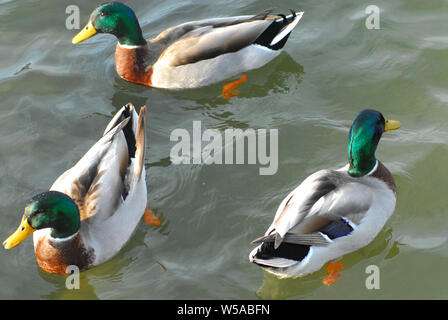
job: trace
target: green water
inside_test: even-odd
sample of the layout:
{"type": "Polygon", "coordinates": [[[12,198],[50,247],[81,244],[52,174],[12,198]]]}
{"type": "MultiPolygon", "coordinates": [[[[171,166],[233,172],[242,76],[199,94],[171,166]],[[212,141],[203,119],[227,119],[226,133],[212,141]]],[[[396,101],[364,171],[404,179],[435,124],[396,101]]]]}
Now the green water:
{"type": "Polygon", "coordinates": [[[35,194],[46,190],[62,172],[73,165],[99,137],[115,112],[127,102],[148,106],[147,184],[150,207],[162,220],[162,226],[150,227],[142,222],[129,242],[115,258],[82,274],[80,290],[66,290],[64,276],[47,274],[36,266],[31,238],[11,251],[0,250],[0,299],[397,299],[447,299],[448,291],[445,278],[448,267],[448,196],[448,72],[448,1],[380,0],[374,2],[380,9],[380,30],[368,30],[365,25],[367,1],[295,1],[291,0],[223,1],[124,1],[137,11],[145,38],[151,38],[169,26],[208,17],[253,14],[270,7],[286,14],[290,8],[306,11],[282,54],[263,68],[247,73],[248,81],[240,87],[240,96],[227,101],[220,96],[221,83],[200,89],[173,92],[148,88],[120,80],[114,69],[115,38],[102,34],[75,47],[70,40],[78,31],[65,29],[66,7],[72,3],[80,6],[82,27],[96,3],[85,0],[0,0],[0,237],[5,238],[17,227],[26,201],[35,194]],[[342,258],[345,268],[341,278],[329,288],[321,283],[326,268],[302,279],[279,280],[248,261],[250,241],[264,233],[282,199],[308,175],[322,168],[339,168],[347,161],[346,148],[348,129],[355,116],[364,108],[376,108],[389,118],[401,121],[402,129],[383,135],[376,155],[392,172],[396,181],[398,195],[395,213],[373,242],[364,248],[342,258]],[[254,128],[279,129],[279,168],[274,176],[259,176],[259,165],[175,165],[170,162],[170,133],[178,127],[191,131],[193,121],[201,121],[203,129],[254,128]],[[371,264],[380,268],[380,290],[366,290],[366,268],[371,264]]]}

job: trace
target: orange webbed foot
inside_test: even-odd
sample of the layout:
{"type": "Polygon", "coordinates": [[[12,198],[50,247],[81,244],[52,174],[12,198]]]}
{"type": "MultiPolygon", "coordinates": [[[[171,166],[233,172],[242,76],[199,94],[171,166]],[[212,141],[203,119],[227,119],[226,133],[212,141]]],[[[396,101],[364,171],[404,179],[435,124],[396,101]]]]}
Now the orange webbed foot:
{"type": "Polygon", "coordinates": [[[145,210],[145,214],[144,214],[143,218],[145,222],[146,223],[151,226],[159,226],[161,223],[160,219],[155,216],[153,212],[149,209],[149,202],[145,210]]]}
{"type": "Polygon", "coordinates": [[[230,98],[238,95],[239,91],[237,88],[239,85],[247,81],[247,75],[245,74],[240,78],[223,86],[222,93],[223,98],[227,99],[231,99],[230,98]]]}
{"type": "Polygon", "coordinates": [[[328,275],[321,281],[326,285],[329,286],[335,282],[342,274],[341,270],[343,269],[343,265],[341,261],[337,261],[339,262],[332,263],[328,263],[327,268],[328,275]]]}

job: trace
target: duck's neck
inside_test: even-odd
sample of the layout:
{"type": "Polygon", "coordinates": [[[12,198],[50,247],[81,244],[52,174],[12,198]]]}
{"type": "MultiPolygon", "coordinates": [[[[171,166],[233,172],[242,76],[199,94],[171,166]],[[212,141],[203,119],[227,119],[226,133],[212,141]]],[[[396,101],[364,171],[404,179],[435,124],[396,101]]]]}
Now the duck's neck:
{"type": "Polygon", "coordinates": [[[358,144],[357,141],[350,141],[348,148],[349,167],[348,172],[351,176],[356,177],[360,177],[368,174],[374,169],[377,164],[377,160],[375,154],[376,146],[369,144],[358,144]]]}
{"type": "Polygon", "coordinates": [[[80,227],[80,217],[79,210],[76,204],[70,198],[66,201],[59,202],[55,208],[55,212],[57,213],[57,217],[55,218],[51,224],[51,230],[50,237],[57,239],[67,238],[75,235],[79,231],[80,227]]]}
{"type": "Polygon", "coordinates": [[[375,169],[377,165],[377,161],[376,158],[371,159],[371,158],[368,159],[362,159],[359,161],[354,160],[356,159],[351,159],[353,160],[349,162],[349,167],[348,172],[351,176],[358,177],[364,176],[369,174],[375,169]]]}
{"type": "Polygon", "coordinates": [[[76,230],[76,228],[56,229],[52,229],[50,234],[52,238],[59,239],[63,239],[68,238],[74,235],[79,231],[79,226],[76,230]]]}
{"type": "Polygon", "coordinates": [[[143,37],[142,31],[139,24],[137,20],[128,20],[123,24],[119,30],[114,34],[117,38],[120,45],[129,46],[141,46],[146,44],[146,40],[143,37]]]}

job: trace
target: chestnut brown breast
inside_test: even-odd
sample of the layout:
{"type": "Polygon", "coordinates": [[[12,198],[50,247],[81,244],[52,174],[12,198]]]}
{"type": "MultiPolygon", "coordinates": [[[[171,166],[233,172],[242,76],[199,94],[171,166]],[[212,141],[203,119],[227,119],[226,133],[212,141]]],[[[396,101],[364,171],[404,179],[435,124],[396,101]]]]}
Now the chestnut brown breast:
{"type": "Polygon", "coordinates": [[[152,67],[147,65],[148,47],[144,46],[133,48],[129,48],[123,47],[117,44],[115,55],[115,63],[117,72],[120,77],[128,81],[148,86],[152,86],[151,80],[152,72],[152,67]]]}
{"type": "Polygon", "coordinates": [[[65,274],[68,266],[73,265],[77,266],[81,271],[86,269],[93,263],[94,257],[93,250],[86,250],[80,236],[79,231],[73,238],[67,241],[54,241],[46,236],[39,239],[36,245],[35,251],[37,264],[44,270],[51,273],[65,274]]]}
{"type": "Polygon", "coordinates": [[[389,188],[395,193],[396,193],[396,186],[392,175],[388,169],[378,160],[378,165],[377,169],[369,176],[377,178],[381,180],[386,183],[389,188]]]}

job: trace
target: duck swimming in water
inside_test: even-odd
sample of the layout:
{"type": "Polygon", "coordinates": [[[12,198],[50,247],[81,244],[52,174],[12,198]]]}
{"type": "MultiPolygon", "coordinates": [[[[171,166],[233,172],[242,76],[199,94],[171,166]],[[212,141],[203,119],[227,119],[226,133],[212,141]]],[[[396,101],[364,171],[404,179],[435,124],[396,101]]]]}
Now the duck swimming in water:
{"type": "Polygon", "coordinates": [[[204,86],[221,81],[253,69],[259,68],[278,56],[292,31],[302,17],[303,12],[293,12],[289,15],[270,15],[271,10],[267,10],[255,15],[251,15],[208,19],[184,23],[161,32],[156,38],[148,41],[144,39],[137,17],[131,8],[119,2],[110,2],[100,6],[93,11],[86,26],[72,40],[73,44],[78,44],[99,33],[108,33],[116,36],[118,40],[115,53],[115,64],[118,75],[128,81],[152,87],[172,89],[194,88],[204,86]]]}
{"type": "Polygon", "coordinates": [[[386,120],[381,113],[375,110],[364,110],[356,117],[349,132],[348,151],[349,164],[339,169],[321,170],[309,176],[282,201],[270,226],[263,237],[252,241],[259,245],[251,251],[249,257],[250,261],[264,268],[268,271],[282,278],[303,276],[319,270],[325,263],[366,246],[374,239],[394,211],[396,200],[396,187],[391,173],[374,155],[383,132],[398,129],[400,125],[399,121],[386,120]]]}
{"type": "Polygon", "coordinates": [[[35,257],[38,265],[44,270],[51,273],[67,273],[67,266],[75,265],[82,271],[103,263],[116,255],[129,239],[144,214],[147,203],[147,190],[144,168],[146,107],[141,107],[139,116],[133,106],[129,104],[119,110],[108,125],[102,136],[74,166],[58,177],[49,190],[33,197],[26,206],[18,229],[3,242],[4,249],[13,249],[33,233],[35,257]]]}

